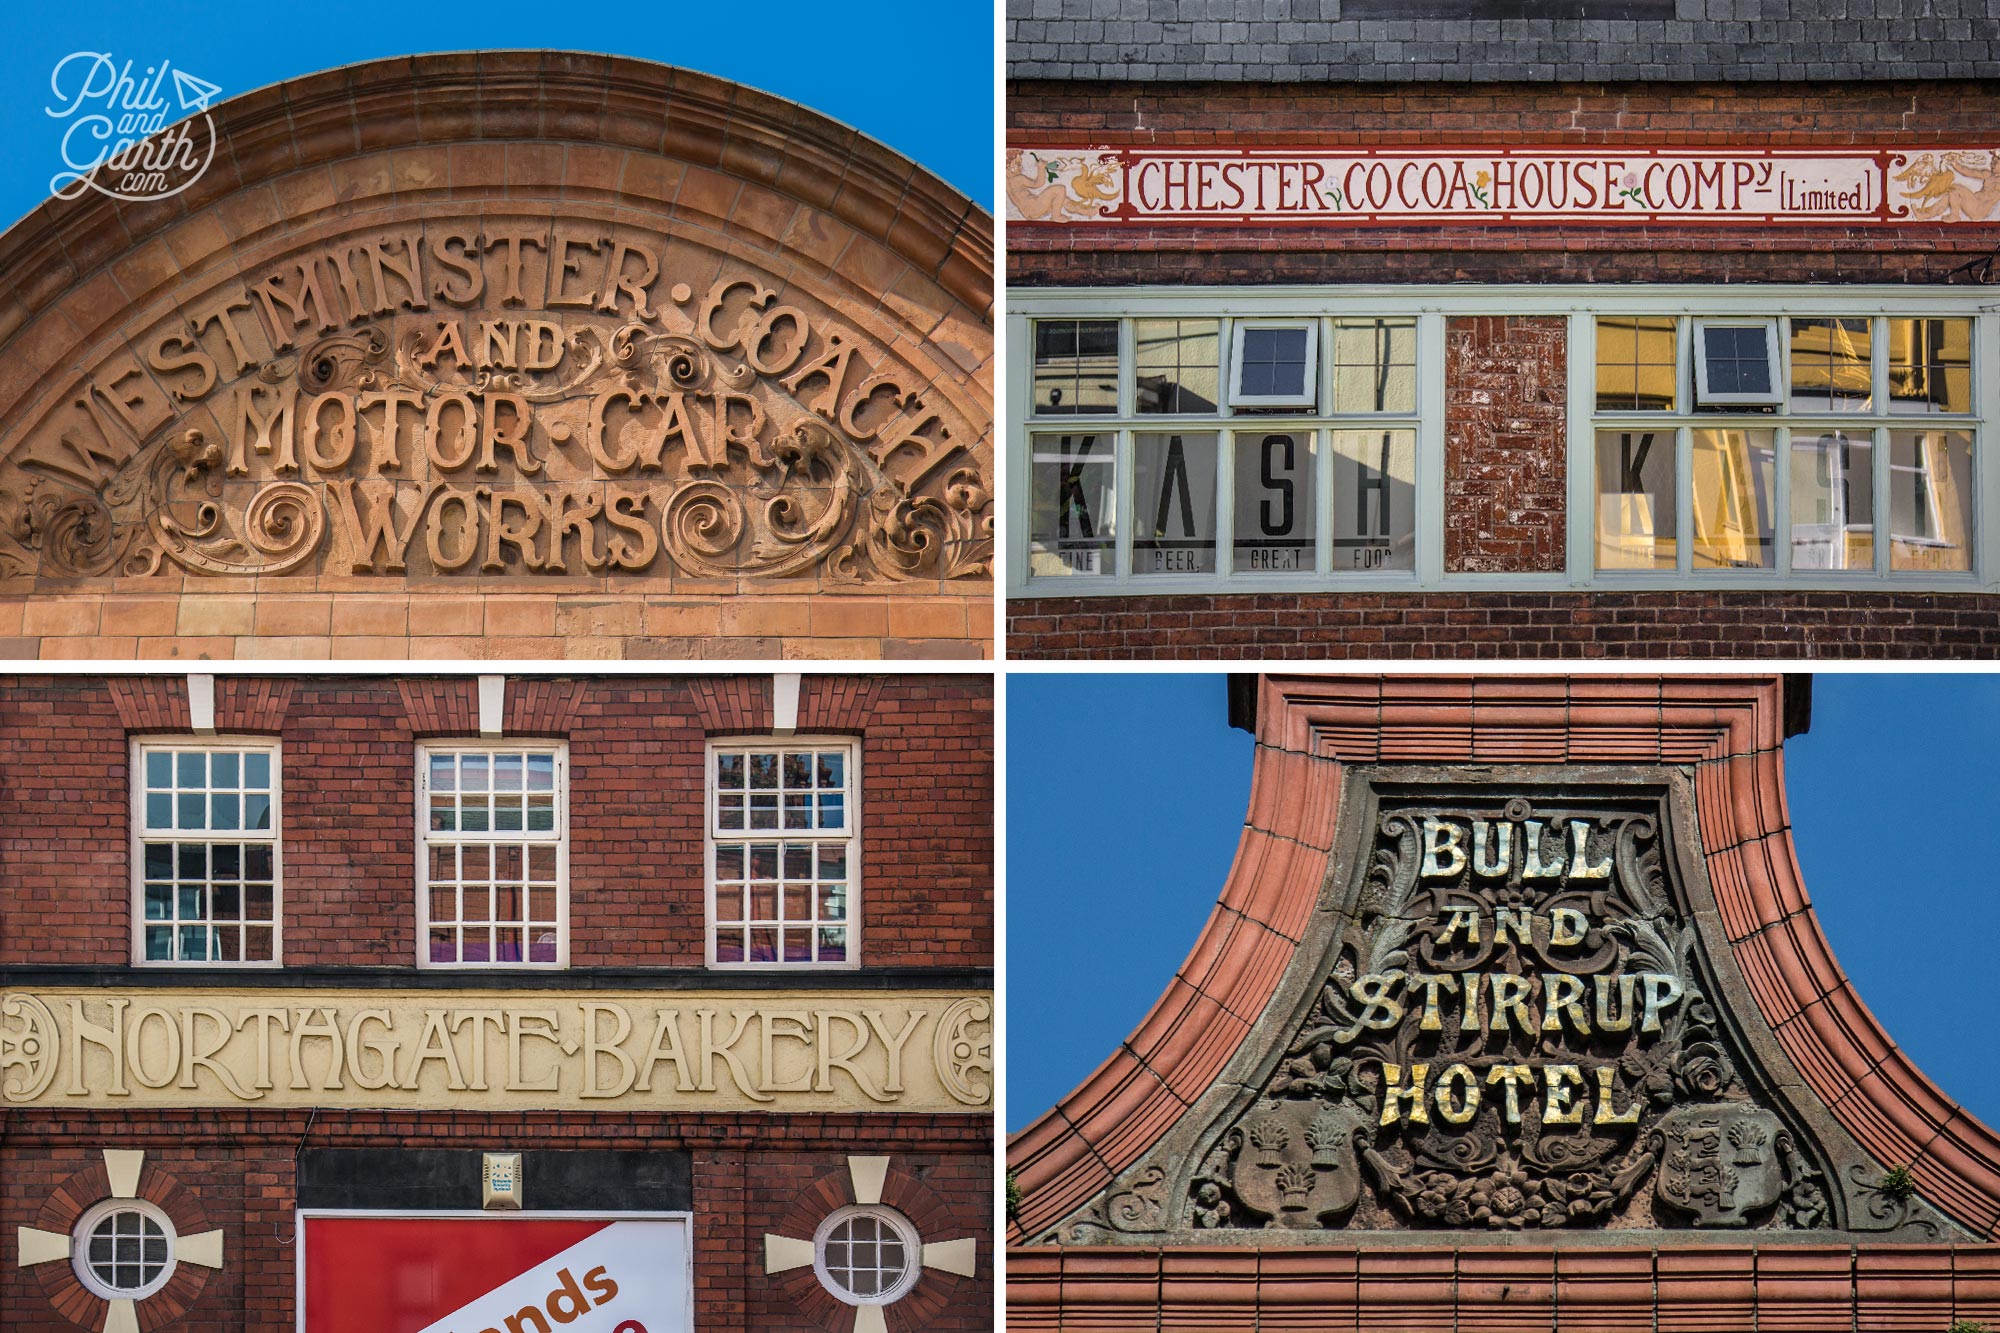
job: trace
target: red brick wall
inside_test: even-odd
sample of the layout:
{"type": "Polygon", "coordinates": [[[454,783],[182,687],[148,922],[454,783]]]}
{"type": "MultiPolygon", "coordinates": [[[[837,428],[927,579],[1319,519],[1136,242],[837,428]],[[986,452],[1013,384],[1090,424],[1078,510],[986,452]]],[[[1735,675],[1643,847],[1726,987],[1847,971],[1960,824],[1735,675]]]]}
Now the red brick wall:
{"type": "MultiPolygon", "coordinates": [[[[203,1225],[224,1230],[225,1266],[209,1275],[172,1333],[282,1333],[295,1327],[294,1155],[301,1146],[428,1148],[445,1141],[460,1149],[689,1150],[693,1159],[697,1327],[746,1333],[799,1333],[826,1328],[801,1302],[774,1291],[762,1268],[765,1233],[799,1234],[800,1218],[826,1215],[805,1194],[821,1181],[843,1178],[848,1153],[890,1155],[891,1181],[884,1198],[913,1218],[925,1240],[979,1238],[974,1278],[927,1271],[909,1296],[888,1311],[891,1333],[990,1329],[993,1296],[991,1124],[984,1117],[907,1115],[431,1114],[331,1111],[110,1114],[15,1110],[0,1158],[0,1325],[10,1333],[78,1333],[52,1306],[40,1277],[46,1266],[17,1268],[12,1248],[17,1226],[51,1227],[45,1211],[52,1191],[77,1172],[101,1174],[102,1147],[143,1148],[148,1175],[170,1173],[184,1198],[176,1216],[198,1213],[203,1225]]],[[[138,1305],[142,1330],[158,1312],[151,1299],[138,1305]]]]}
{"type": "Polygon", "coordinates": [[[1635,593],[1375,593],[1017,599],[1008,604],[1008,653],[1014,658],[1374,658],[1379,659],[1618,658],[1988,658],[2000,653],[2000,598],[1981,594],[1667,591],[1635,593]]]}
{"type": "Polygon", "coordinates": [[[8,682],[0,695],[0,843],[0,964],[40,959],[84,963],[117,963],[129,958],[130,900],[127,844],[130,828],[125,721],[119,705],[132,703],[130,696],[83,677],[8,682]]]}
{"type": "MultiPolygon", "coordinates": [[[[769,730],[770,678],[619,677],[508,682],[513,734],[566,736],[571,753],[570,960],[577,966],[701,966],[704,949],[703,749],[707,735],[769,730]]],[[[287,692],[253,680],[218,682],[218,730],[278,734],[282,744],[285,963],[414,966],[415,742],[419,735],[477,734],[476,697],[471,679],[301,679],[287,692]]],[[[866,966],[990,967],[992,954],[992,692],[985,676],[810,677],[802,694],[801,729],[862,737],[861,959],[866,966]]],[[[127,682],[44,676],[0,684],[0,856],[9,890],[0,896],[0,963],[124,964],[129,958],[129,728],[184,726],[184,686],[178,678],[157,679],[136,693],[127,682]]]]}
{"type": "Polygon", "coordinates": [[[1446,572],[1561,572],[1565,564],[1566,498],[1566,318],[1473,317],[1446,321],[1446,431],[1444,555],[1446,572]]]}
{"type": "MultiPolygon", "coordinates": [[[[2000,111],[2000,84],[1971,82],[1774,85],[1202,85],[1064,84],[1029,81],[1009,85],[1008,140],[1100,144],[1322,143],[1355,146],[1670,144],[1799,145],[1986,143],[2000,111]]],[[[1015,285],[1493,282],[1937,282],[1959,264],[1993,251],[1992,231],[1979,227],[1824,227],[1729,230],[1660,226],[1613,228],[1562,225],[1512,228],[1014,228],[1008,234],[1008,281],[1015,285]]]]}

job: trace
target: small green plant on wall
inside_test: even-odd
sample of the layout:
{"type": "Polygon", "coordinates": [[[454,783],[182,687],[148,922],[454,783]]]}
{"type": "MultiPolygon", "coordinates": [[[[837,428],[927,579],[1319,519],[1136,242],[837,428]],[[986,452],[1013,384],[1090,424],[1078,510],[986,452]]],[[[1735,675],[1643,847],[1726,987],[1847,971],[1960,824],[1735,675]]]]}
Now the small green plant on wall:
{"type": "Polygon", "coordinates": [[[1889,1169],[1883,1176],[1878,1186],[1881,1192],[1898,1201],[1907,1201],[1917,1194],[1917,1184],[1909,1166],[1899,1166],[1889,1169]]]}
{"type": "Polygon", "coordinates": [[[1981,1322],[1960,1319],[1952,1323],[1946,1333],[1988,1333],[1988,1325],[1981,1322]]]}
{"type": "Polygon", "coordinates": [[[1023,1196],[1014,1172],[1009,1172],[1006,1177],[1005,1207],[1008,1220],[1018,1222],[1018,1212],[1023,1196]]]}

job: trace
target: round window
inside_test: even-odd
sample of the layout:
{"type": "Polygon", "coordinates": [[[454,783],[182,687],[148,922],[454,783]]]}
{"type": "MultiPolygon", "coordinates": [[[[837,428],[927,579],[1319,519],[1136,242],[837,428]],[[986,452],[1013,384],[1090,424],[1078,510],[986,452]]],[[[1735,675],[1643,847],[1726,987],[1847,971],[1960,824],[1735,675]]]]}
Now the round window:
{"type": "Polygon", "coordinates": [[[914,1283],[921,1269],[920,1243],[912,1224],[898,1213],[885,1207],[857,1205],[837,1210],[822,1223],[815,1237],[815,1268],[821,1283],[837,1298],[848,1304],[886,1305],[902,1297],[914,1283]]]}
{"type": "Polygon", "coordinates": [[[174,1229],[170,1220],[155,1205],[136,1199],[112,1199],[99,1203],[84,1214],[74,1232],[73,1268],[85,1288],[105,1299],[141,1299],[159,1290],[171,1277],[177,1264],[173,1254],[174,1229]]]}

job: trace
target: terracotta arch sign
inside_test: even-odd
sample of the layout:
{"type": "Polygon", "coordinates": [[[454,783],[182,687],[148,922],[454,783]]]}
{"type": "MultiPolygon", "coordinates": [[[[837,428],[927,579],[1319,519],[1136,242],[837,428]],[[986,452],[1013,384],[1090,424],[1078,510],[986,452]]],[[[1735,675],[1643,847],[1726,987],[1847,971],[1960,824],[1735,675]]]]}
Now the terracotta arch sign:
{"type": "Polygon", "coordinates": [[[965,609],[991,594],[991,218],[942,182],[873,141],[798,106],[698,74],[608,57],[492,53],[391,60],[315,75],[216,105],[217,160],[195,182],[161,201],[52,200],[0,239],[0,599],[22,606],[22,649],[171,646],[223,656],[248,639],[283,639],[264,651],[324,652],[330,634],[415,639],[427,655],[452,655],[448,634],[512,636],[519,656],[543,656],[560,637],[610,639],[613,651],[669,651],[727,631],[761,655],[808,651],[828,638],[917,639],[977,652],[965,609]],[[760,617],[739,600],[776,593],[791,599],[760,617]]]}
{"type": "Polygon", "coordinates": [[[1778,678],[1392,679],[1265,678],[1258,687],[1252,811],[1230,884],[1188,961],[1143,1026],[1088,1083],[1012,1143],[1021,1198],[1010,1265],[1010,1327],[1051,1327],[1086,1287],[1107,1304],[1194,1304],[1204,1328],[1267,1327],[1282,1306],[1371,1327],[1484,1328],[1864,1327],[1886,1312],[2000,1313],[2000,1159],[1992,1133],[1937,1093],[1878,1030],[1829,955],[1796,874],[1780,782],[1786,687],[1778,678]]]}

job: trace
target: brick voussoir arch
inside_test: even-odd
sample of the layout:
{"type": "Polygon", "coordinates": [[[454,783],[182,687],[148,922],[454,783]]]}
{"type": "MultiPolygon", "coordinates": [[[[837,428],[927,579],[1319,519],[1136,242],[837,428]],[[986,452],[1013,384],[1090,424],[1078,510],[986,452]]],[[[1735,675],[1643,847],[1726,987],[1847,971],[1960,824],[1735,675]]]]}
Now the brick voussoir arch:
{"type": "MultiPolygon", "coordinates": [[[[1132,1036],[1082,1085],[1010,1141],[1009,1160],[1023,1199],[1008,1236],[1017,1246],[1044,1233],[1141,1157],[1217,1077],[1274,995],[1327,873],[1343,764],[1387,762],[1626,763],[1693,765],[1702,846],[1727,938],[1762,1014],[1809,1087],[1865,1148],[1887,1166],[1908,1166],[1922,1195],[1976,1234],[2000,1240],[2000,1138],[1938,1090],[1894,1045],[1842,973],[1814,916],[1791,843],[1781,749],[1789,728],[1785,680],[1775,675],[1526,677],[1397,676],[1374,679],[1266,675],[1258,681],[1253,778],[1244,832],[1221,898],[1174,980],[1132,1036]]],[[[1093,1250],[1073,1279],[1060,1253],[1036,1247],[1009,1257],[1026,1301],[1077,1310],[1095,1287],[1126,1294],[1187,1261],[1205,1263],[1208,1251],[1093,1250]]],[[[1654,1257],[1637,1252],[1645,1279],[1653,1282],[1654,1257]]],[[[1368,1267],[1368,1252],[1344,1252],[1348,1263],[1368,1267]]],[[[1979,1282],[1992,1282],[1991,1265],[1976,1265],[1979,1282]]],[[[1314,1249],[1313,1258],[1331,1262],[1341,1255],[1314,1249]]]]}

